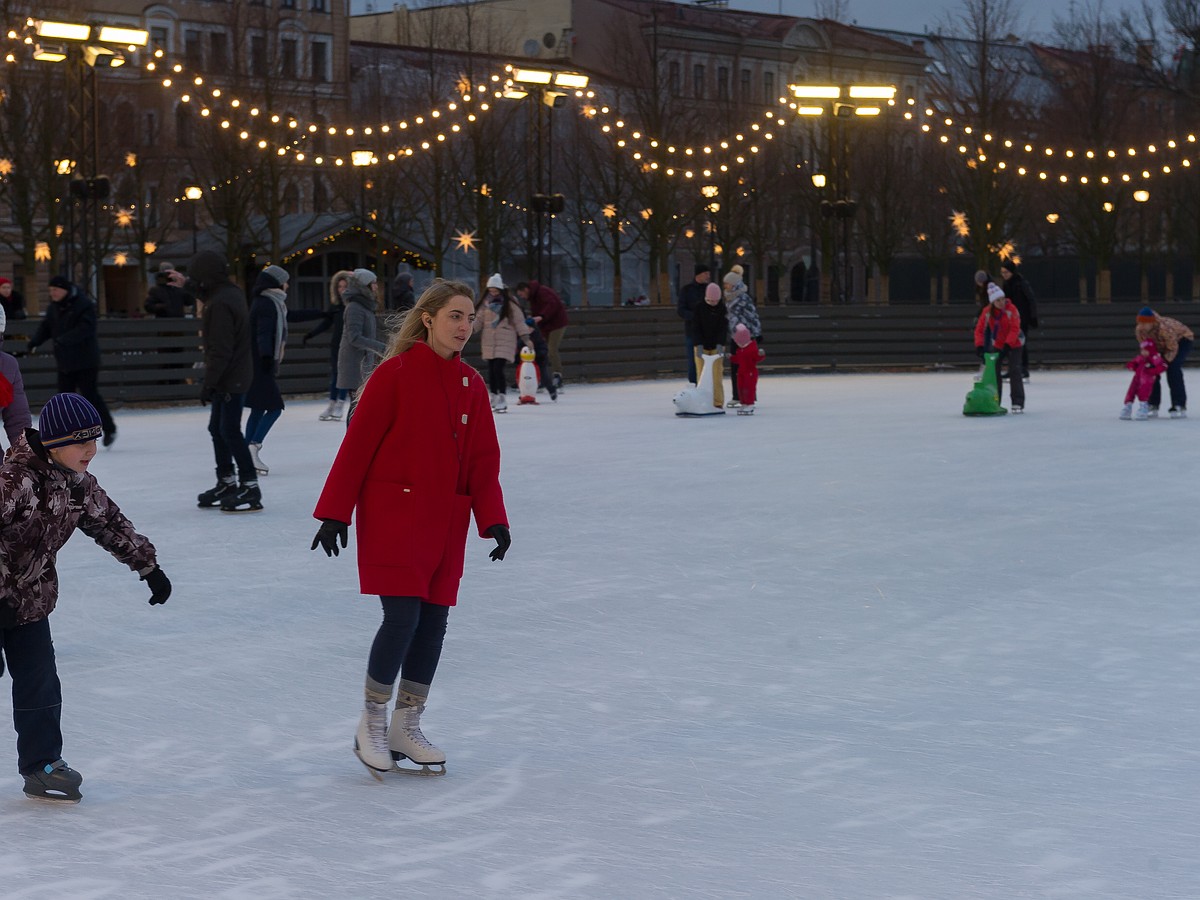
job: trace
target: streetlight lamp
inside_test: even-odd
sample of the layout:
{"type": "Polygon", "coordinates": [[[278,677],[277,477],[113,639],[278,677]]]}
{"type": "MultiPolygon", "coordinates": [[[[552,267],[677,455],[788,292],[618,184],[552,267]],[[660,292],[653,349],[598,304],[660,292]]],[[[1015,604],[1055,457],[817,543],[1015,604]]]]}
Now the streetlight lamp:
{"type": "Polygon", "coordinates": [[[535,217],[536,252],[535,261],[536,279],[544,281],[544,255],[553,270],[553,216],[565,209],[565,198],[560,194],[553,193],[553,136],[550,112],[564,104],[569,92],[574,91],[577,96],[582,96],[590,81],[589,76],[576,72],[513,66],[508,66],[509,79],[501,95],[505,99],[520,100],[534,94],[542,101],[536,107],[533,120],[535,178],[530,207],[535,217]]]}
{"type": "Polygon", "coordinates": [[[1147,305],[1149,301],[1149,285],[1145,262],[1145,244],[1146,240],[1145,227],[1145,204],[1150,198],[1150,192],[1144,189],[1140,189],[1133,192],[1133,198],[1138,203],[1139,221],[1139,258],[1140,296],[1142,304],[1147,305]]]}
{"type": "MultiPolygon", "coordinates": [[[[881,102],[890,105],[894,102],[896,86],[880,84],[788,84],[793,99],[788,105],[797,115],[822,119],[826,122],[827,162],[832,166],[834,201],[822,200],[820,206],[822,217],[842,219],[841,239],[842,273],[838,278],[838,228],[833,229],[829,260],[832,276],[830,297],[840,293],[847,302],[852,298],[852,271],[850,251],[851,220],[856,215],[857,203],[850,198],[849,157],[843,120],[878,117],[883,113],[881,102]],[[831,123],[823,117],[830,113],[831,123]]],[[[814,173],[813,184],[819,191],[825,187],[826,181],[823,173],[814,173]]]]}
{"type": "Polygon", "coordinates": [[[184,188],[184,197],[193,204],[191,208],[192,253],[194,257],[197,250],[198,211],[196,201],[200,200],[203,195],[203,189],[196,185],[189,185],[184,188]]]}
{"type": "Polygon", "coordinates": [[[351,163],[360,172],[360,203],[359,207],[361,238],[361,253],[360,264],[362,268],[367,268],[367,239],[366,234],[368,226],[367,221],[366,186],[366,169],[373,163],[374,155],[371,149],[360,146],[351,151],[351,163]]]}
{"type": "Polygon", "coordinates": [[[28,26],[36,37],[33,54],[35,60],[54,63],[65,61],[76,68],[76,85],[68,107],[72,117],[68,127],[71,134],[71,156],[78,160],[83,173],[70,181],[67,198],[70,237],[67,242],[66,267],[69,275],[75,278],[76,251],[79,256],[81,283],[102,306],[100,270],[102,263],[98,246],[100,231],[100,206],[110,193],[109,179],[98,174],[100,134],[97,69],[118,67],[127,62],[122,47],[131,50],[148,43],[149,31],[124,25],[91,24],[29,19],[28,26]]]}
{"type": "Polygon", "coordinates": [[[717,233],[716,216],[720,209],[720,204],[718,200],[719,192],[719,186],[715,184],[704,184],[700,189],[705,202],[706,223],[709,239],[709,265],[715,279],[719,271],[716,258],[716,239],[717,233]]]}

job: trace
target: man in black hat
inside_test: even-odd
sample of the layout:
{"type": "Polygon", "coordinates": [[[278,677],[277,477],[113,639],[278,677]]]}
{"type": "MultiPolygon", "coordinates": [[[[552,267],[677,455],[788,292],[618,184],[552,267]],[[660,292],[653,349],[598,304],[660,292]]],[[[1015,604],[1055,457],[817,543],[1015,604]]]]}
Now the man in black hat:
{"type": "Polygon", "coordinates": [[[677,313],[684,320],[685,330],[685,345],[688,362],[688,379],[693,384],[697,384],[697,374],[695,360],[695,348],[696,344],[693,326],[695,308],[704,302],[705,289],[711,278],[709,266],[702,264],[696,264],[694,272],[694,280],[682,286],[677,299],[677,313]]]}
{"type": "Polygon", "coordinates": [[[53,340],[57,371],[58,392],[63,393],[76,393],[87,399],[99,413],[103,430],[102,444],[107,447],[115,441],[117,429],[105,401],[99,394],[97,385],[100,362],[100,352],[97,333],[97,310],[95,302],[63,275],[57,275],[50,278],[48,292],[51,302],[28,346],[30,355],[46,340],[53,340]]]}
{"type": "Polygon", "coordinates": [[[171,262],[161,262],[155,277],[155,285],[149,289],[144,308],[147,313],[158,318],[184,318],[186,309],[192,306],[194,301],[184,290],[170,283],[170,273],[176,269],[171,262]]]}

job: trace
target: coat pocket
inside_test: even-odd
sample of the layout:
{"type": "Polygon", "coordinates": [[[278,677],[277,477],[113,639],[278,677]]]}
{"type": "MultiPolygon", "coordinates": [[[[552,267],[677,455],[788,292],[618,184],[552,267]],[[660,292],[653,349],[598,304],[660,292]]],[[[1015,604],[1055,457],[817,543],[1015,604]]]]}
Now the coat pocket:
{"type": "Polygon", "coordinates": [[[429,502],[416,487],[400,483],[377,481],[368,481],[357,502],[357,517],[356,536],[359,543],[359,557],[362,562],[380,566],[400,566],[411,565],[414,557],[419,556],[431,525],[423,506],[429,502]]]}

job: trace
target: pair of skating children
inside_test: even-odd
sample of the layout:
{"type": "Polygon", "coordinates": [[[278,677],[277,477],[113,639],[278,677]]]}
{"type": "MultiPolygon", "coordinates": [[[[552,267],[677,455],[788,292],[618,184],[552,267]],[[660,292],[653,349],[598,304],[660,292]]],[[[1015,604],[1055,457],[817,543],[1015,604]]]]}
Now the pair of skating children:
{"type": "Polygon", "coordinates": [[[57,603],[59,589],[55,563],[58,552],[78,527],[141,577],[151,590],[150,604],[165,603],[171,592],[171,583],[158,565],[154,545],[137,531],[88,471],[102,433],[101,417],[93,405],[81,395],[64,393],[52,396],[41,411],[37,429],[27,428],[17,437],[0,467],[0,674],[6,665],[12,678],[13,720],[17,734],[18,768],[24,778],[24,793],[34,799],[78,803],[82,776],[62,760],[61,692],[48,618],[57,603]]]}
{"type": "Polygon", "coordinates": [[[1156,379],[1167,370],[1167,365],[1159,353],[1154,342],[1150,340],[1141,341],[1139,354],[1124,365],[1134,373],[1124,399],[1124,404],[1118,418],[1125,420],[1146,420],[1150,418],[1149,401],[1156,379]],[[1137,401],[1136,410],[1133,404],[1137,401]]]}

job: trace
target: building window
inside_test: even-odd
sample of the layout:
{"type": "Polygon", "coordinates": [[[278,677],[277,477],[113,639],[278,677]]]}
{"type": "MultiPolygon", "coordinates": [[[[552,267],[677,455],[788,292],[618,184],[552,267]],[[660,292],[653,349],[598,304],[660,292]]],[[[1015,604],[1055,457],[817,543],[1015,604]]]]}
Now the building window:
{"type": "Polygon", "coordinates": [[[188,107],[183,104],[181,104],[176,107],[175,113],[176,139],[177,146],[181,148],[192,148],[192,122],[188,107]]]}
{"type": "Polygon", "coordinates": [[[718,67],[718,100],[730,100],[730,71],[728,67],[718,67]]]}
{"type": "Polygon", "coordinates": [[[251,75],[258,77],[266,77],[267,71],[266,38],[262,35],[252,35],[249,40],[250,68],[251,75]]]}
{"type": "Polygon", "coordinates": [[[744,102],[752,102],[751,94],[752,90],[752,74],[750,69],[742,69],[740,79],[740,99],[744,102]]]}
{"type": "Polygon", "coordinates": [[[294,0],[280,0],[279,7],[283,9],[295,9],[296,4],[294,0]]]}
{"type": "Polygon", "coordinates": [[[311,76],[314,81],[321,82],[327,82],[330,78],[328,69],[329,65],[328,43],[315,39],[311,44],[310,52],[311,76]]]}
{"type": "Polygon", "coordinates": [[[280,73],[282,77],[293,79],[298,78],[298,41],[293,38],[283,38],[280,42],[280,73]]]}
{"type": "Polygon", "coordinates": [[[189,29],[184,32],[184,52],[186,65],[193,70],[203,69],[203,52],[201,32],[189,29]]]}
{"type": "Polygon", "coordinates": [[[702,100],[705,96],[705,66],[702,64],[697,64],[693,66],[693,96],[702,100]]]}
{"type": "Polygon", "coordinates": [[[777,102],[778,98],[776,94],[775,81],[775,73],[770,71],[764,72],[764,102],[768,105],[772,105],[777,102]]]}
{"type": "Polygon", "coordinates": [[[164,26],[153,26],[149,28],[150,37],[149,42],[151,50],[160,49],[164,51],[164,53],[169,52],[169,29],[164,26]]]}
{"type": "Polygon", "coordinates": [[[669,89],[672,96],[682,96],[681,67],[679,61],[671,61],[669,64],[668,76],[669,84],[669,89]]]}
{"type": "Polygon", "coordinates": [[[228,37],[225,32],[211,32],[209,36],[210,40],[210,64],[213,71],[224,72],[229,69],[229,52],[228,37]]]}
{"type": "Polygon", "coordinates": [[[143,145],[152,147],[158,144],[159,138],[159,127],[157,113],[154,111],[147,111],[144,116],[143,145]]]}
{"type": "Polygon", "coordinates": [[[327,0],[311,0],[310,10],[313,12],[327,12],[327,0]]]}

